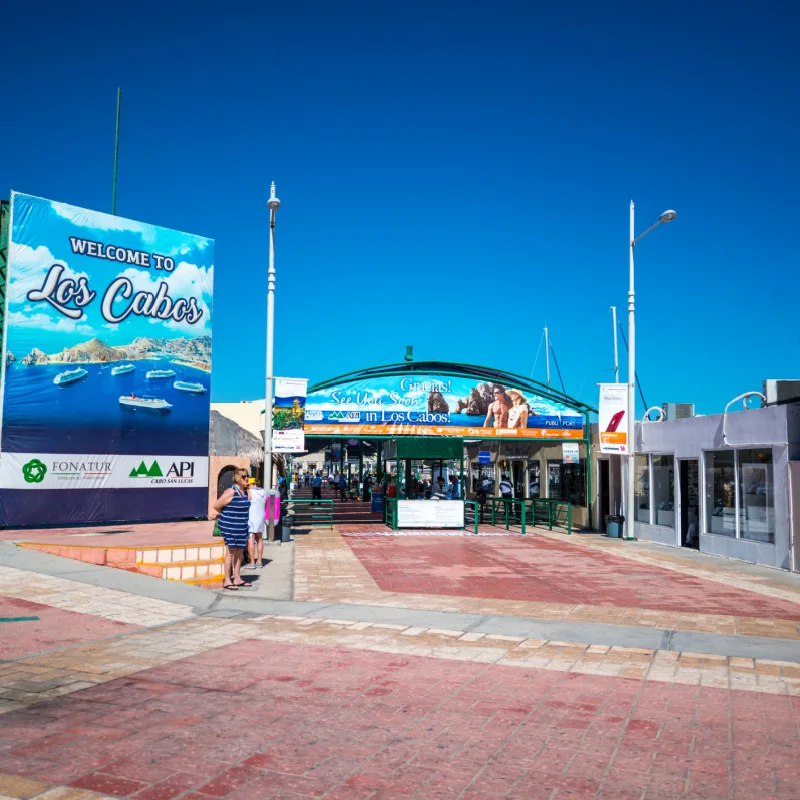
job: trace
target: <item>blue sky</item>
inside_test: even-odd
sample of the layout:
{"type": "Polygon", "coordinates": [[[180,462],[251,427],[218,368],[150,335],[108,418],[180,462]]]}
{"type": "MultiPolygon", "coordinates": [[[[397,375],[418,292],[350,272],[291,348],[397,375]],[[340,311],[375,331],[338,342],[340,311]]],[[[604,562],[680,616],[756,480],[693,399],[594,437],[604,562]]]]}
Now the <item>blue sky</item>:
{"type": "MultiPolygon", "coordinates": [[[[230,401],[263,395],[268,186],[274,179],[278,186],[276,373],[317,379],[401,358],[408,343],[419,357],[469,361],[530,374],[545,323],[549,326],[567,392],[595,404],[597,382],[612,379],[611,304],[626,316],[628,201],[635,200],[639,232],[668,207],[678,210],[678,220],[653,232],[637,248],[637,347],[639,372],[648,404],[694,401],[702,413],[720,411],[729,399],[768,378],[800,375],[800,334],[792,304],[797,284],[796,229],[800,156],[797,145],[800,6],[788,2],[670,3],[445,2],[131,3],[45,3],[17,5],[5,23],[6,78],[0,193],[22,191],[89,208],[110,210],[115,88],[124,87],[117,212],[128,217],[216,239],[213,400],[230,401]]],[[[545,378],[541,354],[534,375],[545,378]]]]}

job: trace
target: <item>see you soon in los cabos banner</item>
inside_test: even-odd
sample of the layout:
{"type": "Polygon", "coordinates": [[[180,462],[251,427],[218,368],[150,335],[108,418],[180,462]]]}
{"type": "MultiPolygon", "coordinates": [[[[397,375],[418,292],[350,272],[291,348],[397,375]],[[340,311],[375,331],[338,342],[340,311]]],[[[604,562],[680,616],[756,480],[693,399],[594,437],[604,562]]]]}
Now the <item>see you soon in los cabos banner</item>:
{"type": "Polygon", "coordinates": [[[322,435],[435,435],[482,438],[579,439],[583,437],[583,418],[580,413],[563,404],[519,390],[514,386],[459,377],[414,374],[354,381],[310,393],[306,398],[305,433],[322,435]]]}
{"type": "Polygon", "coordinates": [[[147,519],[152,520],[205,515],[207,507],[211,355],[211,318],[214,245],[213,240],[17,193],[11,203],[0,439],[0,523],[6,526],[147,519]]]}

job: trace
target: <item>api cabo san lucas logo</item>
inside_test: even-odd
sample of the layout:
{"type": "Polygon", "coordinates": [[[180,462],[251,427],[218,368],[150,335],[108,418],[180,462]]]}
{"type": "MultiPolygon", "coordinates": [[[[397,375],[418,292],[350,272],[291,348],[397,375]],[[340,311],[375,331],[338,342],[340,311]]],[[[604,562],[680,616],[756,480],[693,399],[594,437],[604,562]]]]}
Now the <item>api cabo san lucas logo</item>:
{"type": "Polygon", "coordinates": [[[133,479],[147,479],[152,483],[164,484],[169,483],[193,483],[195,479],[195,461],[178,461],[171,463],[165,474],[158,460],[153,460],[149,468],[144,460],[130,471],[129,477],[133,479]]]}

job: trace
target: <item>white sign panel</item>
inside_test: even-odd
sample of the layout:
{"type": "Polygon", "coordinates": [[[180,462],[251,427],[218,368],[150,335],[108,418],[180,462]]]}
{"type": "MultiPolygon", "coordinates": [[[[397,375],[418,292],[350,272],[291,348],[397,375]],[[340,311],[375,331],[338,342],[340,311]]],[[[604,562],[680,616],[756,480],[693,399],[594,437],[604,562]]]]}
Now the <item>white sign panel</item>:
{"type": "Polygon", "coordinates": [[[399,528],[464,528],[464,501],[406,500],[399,500],[397,504],[397,523],[399,528]]]}
{"type": "Polygon", "coordinates": [[[579,449],[579,444],[577,443],[566,442],[562,444],[562,459],[564,464],[580,464],[579,449]]]}
{"type": "Polygon", "coordinates": [[[0,456],[0,485],[9,489],[99,489],[208,487],[208,457],[164,456],[45,454],[4,452],[0,456]]]}
{"type": "Polygon", "coordinates": [[[291,453],[301,453],[306,451],[304,443],[305,406],[308,380],[295,378],[275,378],[275,385],[273,415],[273,426],[272,447],[274,452],[291,453]]]}
{"type": "Polygon", "coordinates": [[[624,454],[628,452],[628,385],[621,383],[600,384],[599,413],[598,411],[601,453],[617,453],[624,454]]]}

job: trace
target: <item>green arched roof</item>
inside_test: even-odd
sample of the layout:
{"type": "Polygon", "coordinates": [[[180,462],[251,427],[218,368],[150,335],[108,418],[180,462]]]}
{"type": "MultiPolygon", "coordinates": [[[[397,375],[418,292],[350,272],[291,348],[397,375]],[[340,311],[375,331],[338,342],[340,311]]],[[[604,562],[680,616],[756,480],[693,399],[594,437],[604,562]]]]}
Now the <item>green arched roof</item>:
{"type": "Polygon", "coordinates": [[[581,413],[596,412],[595,409],[547,385],[512,372],[482,366],[452,362],[434,361],[409,361],[373,367],[347,373],[318,382],[308,388],[308,394],[342,384],[374,378],[391,377],[418,374],[464,377],[488,382],[499,383],[525,390],[552,401],[560,403],[581,413]]]}

